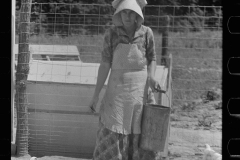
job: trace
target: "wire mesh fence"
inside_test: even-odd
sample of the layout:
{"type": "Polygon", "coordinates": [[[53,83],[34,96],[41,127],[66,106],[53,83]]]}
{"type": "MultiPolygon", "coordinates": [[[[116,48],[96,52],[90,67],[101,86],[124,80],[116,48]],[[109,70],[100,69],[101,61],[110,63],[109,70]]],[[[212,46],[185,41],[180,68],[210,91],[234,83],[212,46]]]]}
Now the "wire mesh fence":
{"type": "MultiPolygon", "coordinates": [[[[96,81],[97,72],[101,56],[103,37],[105,30],[112,25],[111,18],[114,11],[111,5],[105,4],[56,3],[32,3],[32,8],[30,26],[30,53],[32,58],[29,63],[30,67],[27,92],[28,109],[30,114],[28,118],[30,131],[29,140],[30,151],[47,155],[51,153],[73,157],[91,153],[94,143],[89,132],[93,132],[97,124],[97,118],[90,120],[87,109],[87,106],[91,99],[96,81]],[[77,139],[64,139],[68,133],[77,139]],[[86,145],[78,146],[74,144],[80,141],[86,145]],[[60,146],[63,142],[67,144],[64,146],[60,146]],[[81,133],[81,137],[77,135],[81,133]]],[[[157,55],[157,64],[161,65],[161,59],[166,55],[162,55],[162,36],[163,30],[167,27],[164,18],[168,15],[170,19],[170,23],[168,37],[168,52],[172,54],[173,58],[172,83],[172,114],[178,114],[178,116],[189,116],[189,112],[194,111],[198,106],[209,105],[216,108],[221,108],[222,58],[222,20],[221,7],[217,6],[152,6],[148,5],[143,11],[145,20],[144,25],[151,27],[154,33],[156,51],[157,55]]],[[[198,118],[197,114],[194,122],[195,126],[213,126],[221,120],[221,116],[216,114],[212,115],[206,111],[202,111],[202,115],[198,118]],[[209,119],[212,116],[219,116],[217,120],[209,119]]],[[[21,11],[17,11],[16,20],[16,36],[19,32],[18,29],[19,20],[18,16],[21,11]]],[[[18,35],[15,42],[19,43],[18,35]]],[[[172,118],[173,121],[179,119],[177,118],[172,118]]]]}

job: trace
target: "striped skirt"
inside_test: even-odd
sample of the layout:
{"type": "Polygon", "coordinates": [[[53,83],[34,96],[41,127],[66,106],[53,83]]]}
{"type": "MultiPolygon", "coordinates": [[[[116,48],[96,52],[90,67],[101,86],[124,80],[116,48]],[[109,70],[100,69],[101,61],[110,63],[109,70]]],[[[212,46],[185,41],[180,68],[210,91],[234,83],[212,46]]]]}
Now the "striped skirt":
{"type": "Polygon", "coordinates": [[[93,155],[93,160],[161,160],[161,157],[159,153],[156,153],[151,151],[147,151],[140,148],[139,147],[140,134],[132,134],[126,135],[117,133],[105,128],[101,122],[99,122],[99,128],[97,134],[95,149],[93,155]]]}

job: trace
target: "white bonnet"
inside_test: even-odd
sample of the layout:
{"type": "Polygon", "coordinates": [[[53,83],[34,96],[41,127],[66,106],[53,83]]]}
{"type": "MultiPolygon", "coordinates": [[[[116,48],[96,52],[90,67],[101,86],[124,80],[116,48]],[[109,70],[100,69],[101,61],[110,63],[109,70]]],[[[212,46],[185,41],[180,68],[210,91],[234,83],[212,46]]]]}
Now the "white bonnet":
{"type": "MultiPolygon", "coordinates": [[[[141,8],[141,9],[147,5],[147,1],[145,0],[136,0],[138,4],[141,8]]],[[[114,0],[112,3],[113,8],[115,8],[116,9],[121,2],[125,0],[114,0]]]]}
{"type": "Polygon", "coordinates": [[[122,21],[120,15],[119,16],[120,11],[121,11],[125,9],[129,9],[134,11],[135,12],[139,15],[137,19],[137,25],[139,25],[143,23],[144,19],[142,11],[143,7],[145,7],[147,5],[147,1],[145,0],[114,0],[112,3],[113,8],[117,9],[116,10],[112,18],[113,22],[116,26],[120,26],[122,25],[122,21]]]}

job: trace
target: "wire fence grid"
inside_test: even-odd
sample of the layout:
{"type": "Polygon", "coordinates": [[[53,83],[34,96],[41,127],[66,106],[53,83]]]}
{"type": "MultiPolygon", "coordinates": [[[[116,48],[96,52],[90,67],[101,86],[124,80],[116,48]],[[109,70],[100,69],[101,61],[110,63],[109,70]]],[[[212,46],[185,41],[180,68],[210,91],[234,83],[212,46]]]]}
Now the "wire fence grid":
{"type": "MultiPolygon", "coordinates": [[[[29,89],[27,94],[28,104],[30,112],[29,121],[30,131],[30,149],[39,153],[43,150],[45,155],[51,152],[60,154],[65,153],[71,156],[80,150],[86,153],[91,146],[86,145],[85,149],[79,146],[74,148],[74,144],[68,144],[71,142],[75,142],[71,139],[62,139],[70,132],[73,136],[78,131],[82,133],[82,137],[87,137],[90,122],[87,116],[87,106],[90,101],[96,81],[97,70],[101,59],[101,54],[104,31],[112,25],[111,18],[114,11],[110,5],[90,4],[50,3],[32,3],[32,9],[30,27],[30,50],[31,54],[29,80],[29,89]],[[69,114],[80,114],[80,112],[85,114],[84,118],[74,117],[69,118],[69,114]],[[55,116],[51,110],[62,115],[59,117],[55,116]],[[60,147],[61,142],[67,143],[67,145],[60,147]]],[[[154,33],[156,51],[157,55],[157,64],[160,65],[163,57],[162,52],[162,31],[167,27],[163,18],[168,15],[170,19],[168,38],[168,53],[171,53],[173,57],[172,84],[172,113],[180,111],[187,113],[199,104],[215,101],[220,102],[211,104],[221,106],[221,95],[220,93],[222,80],[222,16],[221,12],[222,8],[218,6],[146,6],[143,11],[145,20],[144,25],[151,27],[154,33]]],[[[16,20],[16,44],[19,44],[18,33],[18,28],[20,11],[17,11],[16,20]]],[[[85,143],[95,143],[85,139],[85,143]]],[[[195,121],[196,125],[200,125],[198,120],[195,121]]],[[[96,125],[97,121],[93,123],[96,125]]]]}

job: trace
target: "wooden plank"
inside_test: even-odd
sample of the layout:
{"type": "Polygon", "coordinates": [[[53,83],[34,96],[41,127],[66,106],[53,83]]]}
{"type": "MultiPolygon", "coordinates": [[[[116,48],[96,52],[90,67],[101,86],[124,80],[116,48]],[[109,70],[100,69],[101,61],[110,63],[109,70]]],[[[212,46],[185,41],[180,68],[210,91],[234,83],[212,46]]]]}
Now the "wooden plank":
{"type": "MultiPolygon", "coordinates": [[[[76,56],[80,55],[78,50],[77,46],[73,45],[39,45],[31,44],[29,47],[30,51],[32,54],[47,55],[78,55],[76,56]]],[[[15,44],[15,51],[14,49],[15,54],[18,54],[18,44],[15,44]]]]}
{"type": "MultiPolygon", "coordinates": [[[[167,92],[164,94],[162,94],[162,105],[170,107],[172,107],[172,83],[171,85],[172,81],[172,56],[173,55],[169,54],[168,63],[167,62],[168,66],[168,70],[167,81],[166,88],[167,92]]],[[[170,122],[170,118],[169,121],[169,126],[168,130],[167,137],[165,145],[165,151],[163,152],[163,156],[167,157],[168,156],[169,142],[170,141],[169,137],[172,136],[169,134],[171,134],[170,130],[172,130],[171,127],[170,122]]]]}
{"type": "Polygon", "coordinates": [[[161,86],[163,91],[166,92],[167,88],[167,80],[168,72],[168,68],[164,68],[163,71],[162,78],[161,76],[160,82],[160,86],[161,86]]]}
{"type": "MultiPolygon", "coordinates": [[[[96,84],[97,76],[98,72],[99,64],[92,64],[79,62],[57,61],[39,61],[33,60],[30,64],[30,69],[29,73],[28,80],[33,81],[37,81],[56,82],[69,83],[88,84],[96,84]]],[[[107,84],[108,78],[106,79],[105,85],[107,84]]]]}
{"type": "Polygon", "coordinates": [[[169,73],[167,79],[168,77],[168,81],[167,88],[170,88],[172,84],[172,62],[173,64],[172,54],[169,54],[168,63],[169,66],[168,67],[169,73]]]}
{"type": "MultiPolygon", "coordinates": [[[[100,64],[94,63],[71,62],[65,61],[39,61],[33,60],[30,64],[30,69],[28,79],[30,81],[38,81],[55,82],[68,83],[87,84],[91,84],[95,85],[97,80],[98,69],[100,64]]],[[[164,66],[157,66],[156,71],[156,75],[155,75],[158,80],[161,80],[163,75],[164,75],[165,70],[164,66]]],[[[109,76],[108,75],[105,85],[107,84],[109,76]]]]}
{"type": "MultiPolygon", "coordinates": [[[[53,61],[63,58],[66,58],[67,61],[76,61],[76,60],[80,62],[81,61],[79,52],[77,46],[73,45],[36,45],[32,44],[29,46],[30,52],[30,59],[42,60],[53,61]]],[[[14,45],[16,46],[14,51],[15,53],[16,59],[17,61],[18,48],[18,44],[16,44],[14,45]]]]}

